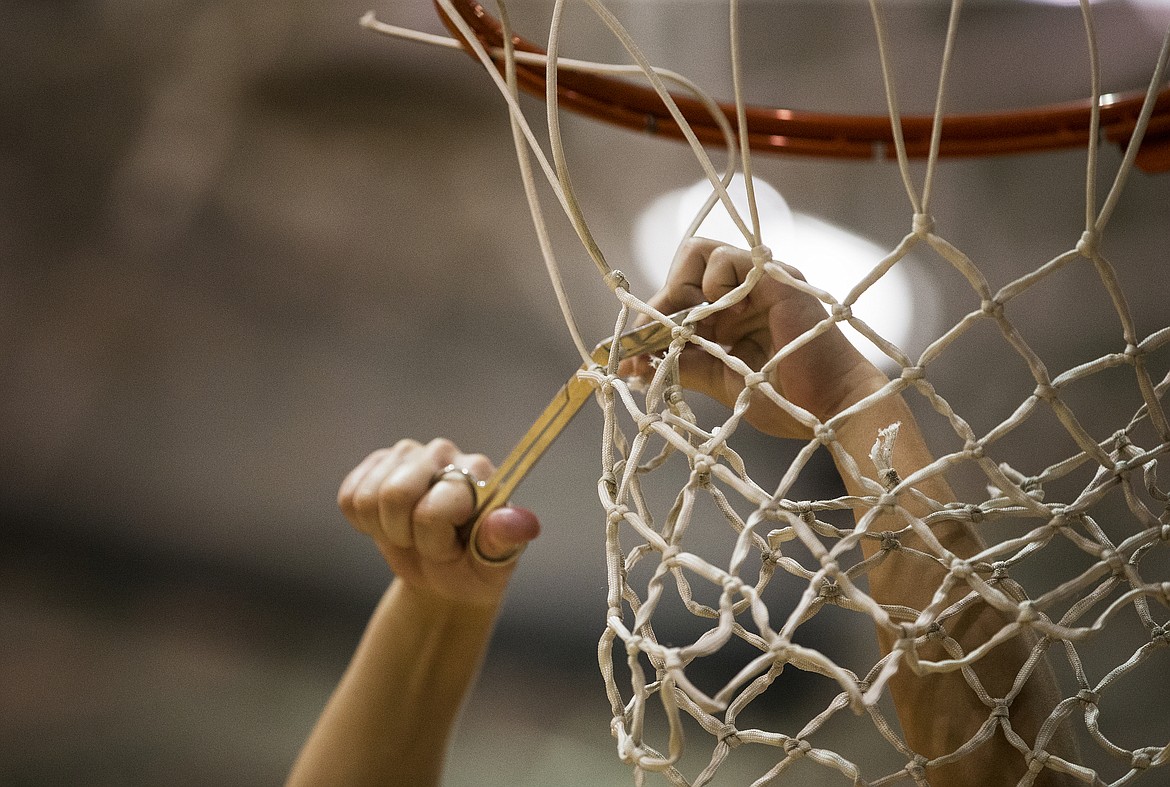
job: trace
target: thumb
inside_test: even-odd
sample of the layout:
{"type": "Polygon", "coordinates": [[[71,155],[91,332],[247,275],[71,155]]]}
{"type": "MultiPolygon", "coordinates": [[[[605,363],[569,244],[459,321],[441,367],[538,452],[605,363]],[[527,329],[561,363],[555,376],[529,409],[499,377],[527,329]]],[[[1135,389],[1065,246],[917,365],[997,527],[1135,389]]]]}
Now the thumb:
{"type": "Polygon", "coordinates": [[[480,553],[489,560],[502,560],[513,554],[539,535],[541,527],[539,521],[534,513],[526,509],[515,507],[503,507],[490,512],[480,524],[477,536],[477,546],[480,553]]]}
{"type": "MultiPolygon", "coordinates": [[[[722,373],[724,368],[722,362],[699,347],[688,345],[682,349],[678,357],[679,381],[683,388],[709,396],[719,401],[726,401],[728,394],[724,389],[722,373]]],[[[650,355],[642,355],[621,360],[618,369],[619,376],[639,378],[648,385],[656,372],[650,355]]]]}
{"type": "Polygon", "coordinates": [[[738,390],[730,392],[725,381],[726,368],[722,362],[699,347],[687,345],[678,356],[679,381],[683,388],[705,395],[729,407],[733,406],[738,390]]]}

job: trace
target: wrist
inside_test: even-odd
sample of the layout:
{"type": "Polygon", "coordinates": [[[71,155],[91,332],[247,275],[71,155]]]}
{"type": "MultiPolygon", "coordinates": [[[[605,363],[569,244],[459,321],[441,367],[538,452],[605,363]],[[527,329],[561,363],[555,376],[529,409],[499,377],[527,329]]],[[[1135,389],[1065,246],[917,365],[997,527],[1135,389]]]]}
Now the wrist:
{"type": "Polygon", "coordinates": [[[409,581],[398,575],[392,582],[389,591],[399,602],[426,614],[434,620],[449,617],[495,619],[502,604],[502,597],[479,598],[474,600],[455,598],[409,581]]]}
{"type": "Polygon", "coordinates": [[[837,396],[822,407],[819,412],[811,413],[823,422],[828,420],[879,391],[889,383],[889,378],[874,365],[867,360],[861,360],[848,372],[839,377],[840,383],[837,396]]]}

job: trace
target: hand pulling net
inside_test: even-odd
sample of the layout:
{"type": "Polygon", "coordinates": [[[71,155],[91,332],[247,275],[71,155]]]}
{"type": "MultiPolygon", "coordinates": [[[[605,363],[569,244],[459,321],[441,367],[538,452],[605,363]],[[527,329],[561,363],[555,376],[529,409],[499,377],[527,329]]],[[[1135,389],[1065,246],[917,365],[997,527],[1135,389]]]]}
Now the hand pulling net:
{"type": "MultiPolygon", "coordinates": [[[[1084,229],[1065,251],[995,291],[974,261],[936,231],[931,212],[948,75],[961,3],[952,3],[925,173],[916,184],[904,147],[881,7],[871,2],[897,162],[910,207],[910,230],[842,301],[787,274],[783,249],[764,246],[751,192],[751,159],[743,104],[736,0],[729,1],[731,63],[737,115],[729,120],[699,88],[678,74],[653,67],[602,0],[581,0],[625,48],[634,65],[612,66],[560,58],[564,0],[555,1],[545,55],[514,51],[505,2],[498,3],[505,44],[499,51],[485,48],[449,0],[436,0],[447,22],[482,61],[509,107],[517,154],[540,244],[568,325],[604,414],[599,492],[605,515],[609,610],[598,650],[620,758],[633,767],[637,784],[655,772],[673,784],[709,784],[739,746],[773,747],[774,763],[755,783],[777,783],[811,763],[859,784],[928,783],[933,772],[973,757],[994,738],[1007,739],[1026,784],[1060,775],[1087,784],[1126,784],[1170,760],[1166,740],[1137,745],[1111,740],[1101,727],[1101,702],[1113,684],[1146,670],[1170,640],[1170,582],[1158,573],[1170,544],[1170,491],[1158,485],[1158,461],[1170,448],[1170,425],[1162,403],[1170,378],[1155,372],[1155,354],[1170,341],[1170,326],[1141,336],[1102,242],[1165,77],[1170,35],[1163,44],[1134,134],[1103,201],[1098,201],[1097,112],[1088,134],[1084,229]],[[572,187],[559,126],[559,73],[637,74],[655,90],[686,138],[711,186],[711,197],[690,228],[692,234],[717,201],[739,226],[753,262],[746,279],[722,298],[695,308],[678,324],[634,295],[592,237],[572,187]],[[580,339],[563,289],[537,190],[533,159],[617,302],[615,338],[640,319],[668,327],[671,340],[642,384],[618,376],[618,352],[599,365],[580,339]],[[1115,347],[1095,359],[1053,375],[1005,307],[1073,264],[1092,266],[1121,326],[1115,347]],[[914,358],[876,333],[850,309],[871,286],[914,250],[962,274],[979,303],[914,358]],[[849,323],[901,368],[884,388],[823,423],[774,389],[766,372],[837,323],[849,323]],[[1036,387],[1006,419],[981,434],[931,385],[930,371],[956,342],[980,325],[994,327],[1027,366],[1036,387]],[[766,276],[803,290],[825,303],[825,320],[786,345],[758,371],[696,332],[694,324],[741,301],[766,276]],[[962,446],[899,478],[890,459],[898,443],[898,423],[874,432],[870,457],[850,456],[836,434],[846,420],[898,396],[917,397],[948,423],[962,446]],[[930,698],[938,714],[959,706],[976,708],[971,736],[948,751],[927,756],[910,745],[884,700],[896,682],[945,674],[964,696],[930,698]],[[754,482],[734,443],[753,394],[765,397],[812,433],[771,489],[754,482]],[[773,733],[740,721],[787,669],[815,673],[836,684],[836,696],[801,727],[773,733]],[[729,415],[714,424],[702,424],[677,381],[678,355],[687,346],[697,346],[743,377],[745,388],[729,415]],[[868,669],[853,670],[802,642],[802,626],[831,606],[849,615],[857,631],[876,631],[890,646],[868,669]],[[1088,432],[1066,393],[1093,376],[1125,371],[1140,403],[1123,427],[1106,437],[1088,432]],[[1070,454],[1026,473],[995,457],[1002,441],[1045,410],[1071,440],[1070,454]],[[878,743],[896,753],[903,766],[883,774],[866,770],[863,748],[840,752],[817,744],[820,736],[846,708],[869,719],[878,743]],[[943,577],[920,608],[874,599],[866,586],[895,554],[901,570],[923,566],[943,577]],[[1027,739],[1014,727],[1019,696],[1044,661],[1059,659],[1068,684],[1027,739]],[[1054,588],[1030,596],[1012,570],[1062,541],[1085,555],[1054,588]],[[826,449],[857,493],[819,501],[789,498],[815,453],[826,449]],[[548,155],[517,102],[517,64],[546,64],[548,155]],[[668,83],[693,95],[721,130],[730,163],[720,172],[668,92],[668,83]],[[1087,667],[1081,652],[1126,616],[1135,617],[1148,636],[1133,652],[1110,651],[1110,667],[1087,667]],[[715,692],[705,692],[688,675],[688,668],[732,644],[748,652],[736,674],[715,692]],[[959,502],[934,500],[920,489],[952,472],[973,468],[986,480],[987,497],[959,502]],[[704,626],[684,644],[667,644],[655,633],[656,610],[674,598],[704,626]],[[1009,641],[1030,643],[994,694],[979,666],[1009,641]],[[952,631],[977,605],[997,609],[1001,623],[980,643],[952,631]],[[962,558],[936,537],[939,526],[970,524],[987,544],[962,558]],[[684,739],[701,728],[714,742],[700,772],[683,773],[684,739]],[[727,560],[708,560],[687,548],[698,530],[726,532],[727,560]],[[784,575],[804,587],[796,601],[780,607],[765,598],[770,582],[784,575]],[[1070,735],[1092,743],[1113,768],[1109,777],[1059,740],[1070,735]],[[737,209],[726,189],[734,173],[742,172],[749,196],[747,216],[737,209]],[[683,479],[663,507],[650,484],[672,469],[683,479]],[[1104,501],[1121,498],[1127,521],[1102,523],[1096,513],[1104,501]]],[[[1102,104],[1092,9],[1082,2],[1091,66],[1092,107],[1102,104]]],[[[370,14],[365,24],[396,35],[427,38],[377,22],[370,14]]]]}

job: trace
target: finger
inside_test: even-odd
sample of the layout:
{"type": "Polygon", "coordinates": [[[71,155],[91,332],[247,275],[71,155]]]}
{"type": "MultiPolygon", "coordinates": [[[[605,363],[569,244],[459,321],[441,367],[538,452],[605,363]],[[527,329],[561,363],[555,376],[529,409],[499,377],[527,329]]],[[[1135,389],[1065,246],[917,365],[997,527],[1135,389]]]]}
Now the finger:
{"type": "Polygon", "coordinates": [[[538,536],[540,532],[540,524],[535,514],[524,508],[506,507],[494,510],[486,516],[480,524],[477,536],[477,546],[480,553],[490,561],[504,560],[538,536]]]}
{"type": "Polygon", "coordinates": [[[352,490],[348,495],[348,503],[342,506],[356,529],[372,536],[378,536],[380,531],[379,514],[379,493],[384,481],[412,450],[410,446],[397,445],[393,448],[375,452],[351,474],[351,480],[347,479],[352,490]]]}
{"type": "Polygon", "coordinates": [[[676,254],[665,284],[650,300],[649,304],[660,311],[670,313],[701,303],[704,299],[702,283],[709,256],[717,249],[725,245],[720,242],[704,238],[691,238],[681,244],[676,254]]]}
{"type": "Polygon", "coordinates": [[[711,355],[701,348],[694,346],[688,346],[682,350],[678,357],[679,383],[687,390],[697,392],[729,405],[733,404],[734,393],[728,391],[725,381],[726,368],[722,361],[711,355]]]}
{"type": "Polygon", "coordinates": [[[437,467],[435,459],[427,455],[424,449],[416,452],[408,461],[399,462],[384,474],[377,492],[377,509],[376,518],[379,538],[389,546],[402,549],[414,548],[412,521],[415,510],[428,492],[437,467]]]}
{"type": "Polygon", "coordinates": [[[357,508],[354,496],[361,482],[375,465],[379,462],[389,453],[391,449],[380,449],[370,454],[352,470],[347,475],[343,480],[339,488],[337,499],[337,503],[341,511],[356,527],[357,523],[356,516],[357,508]]]}
{"type": "MultiPolygon", "coordinates": [[[[748,273],[755,266],[750,252],[730,246],[723,245],[710,251],[702,274],[701,291],[704,298],[709,301],[714,302],[743,283],[748,273]]],[[[742,302],[736,306],[742,307],[742,302]]]]}
{"type": "Polygon", "coordinates": [[[486,479],[492,472],[492,464],[482,455],[456,454],[449,463],[468,471],[470,476],[464,476],[454,471],[441,477],[430,489],[414,510],[412,524],[413,542],[421,557],[434,562],[450,562],[461,558],[466,551],[466,546],[460,539],[458,530],[473,518],[476,508],[476,495],[471,486],[472,481],[486,479]]]}
{"type": "MultiPolygon", "coordinates": [[[[648,302],[651,307],[668,314],[702,303],[705,299],[701,288],[709,254],[725,244],[711,239],[692,237],[681,244],[677,251],[665,284],[648,302]]],[[[624,360],[618,370],[621,375],[649,378],[653,373],[649,357],[645,355],[624,360]]],[[[646,324],[650,318],[640,313],[634,323],[635,327],[646,324]]]]}

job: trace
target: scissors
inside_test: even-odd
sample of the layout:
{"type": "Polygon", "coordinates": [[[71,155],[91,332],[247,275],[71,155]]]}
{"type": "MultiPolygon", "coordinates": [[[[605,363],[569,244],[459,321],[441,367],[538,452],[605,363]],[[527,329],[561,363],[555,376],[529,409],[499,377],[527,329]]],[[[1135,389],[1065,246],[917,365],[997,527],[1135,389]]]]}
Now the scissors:
{"type": "MultiPolygon", "coordinates": [[[[479,553],[474,536],[480,523],[487,514],[504,504],[519,484],[593,393],[595,386],[575,372],[557,393],[503,462],[488,480],[470,483],[475,495],[475,515],[461,530],[465,532],[471,552],[477,559],[490,564],[507,563],[516,556],[510,555],[502,559],[491,559],[479,553]]],[[[626,331],[618,337],[618,360],[667,349],[672,340],[672,329],[688,316],[692,309],[685,309],[668,316],[669,325],[657,321],[626,331]]],[[[604,365],[609,363],[613,341],[608,340],[597,345],[591,353],[593,363],[604,365]]],[[[587,370],[592,365],[584,364],[579,371],[587,370]]]]}

